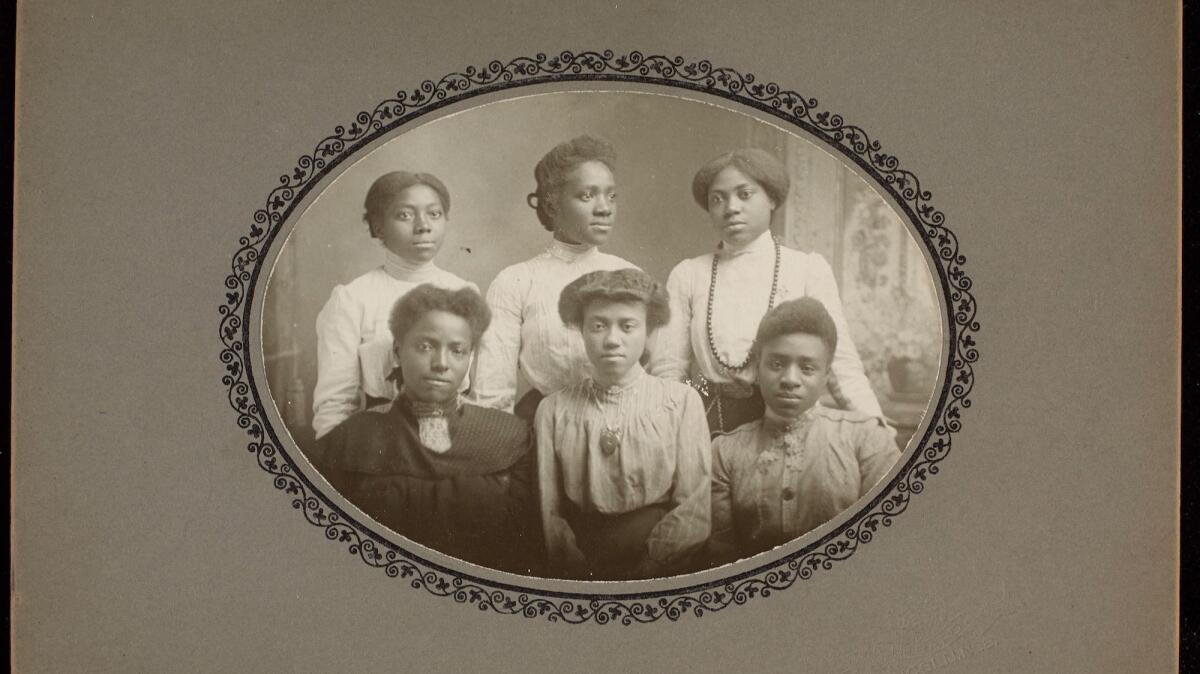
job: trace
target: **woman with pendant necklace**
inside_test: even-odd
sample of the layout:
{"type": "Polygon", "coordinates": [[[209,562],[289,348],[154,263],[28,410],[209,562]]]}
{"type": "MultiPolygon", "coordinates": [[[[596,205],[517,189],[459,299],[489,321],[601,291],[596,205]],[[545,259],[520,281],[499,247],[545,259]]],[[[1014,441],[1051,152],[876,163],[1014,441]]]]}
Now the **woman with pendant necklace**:
{"type": "Polygon", "coordinates": [[[536,191],[526,197],[543,227],[554,234],[548,249],[533,258],[503,269],[488,287],[487,300],[494,317],[492,326],[483,338],[473,379],[472,401],[482,406],[513,411],[519,416],[531,420],[541,398],[586,377],[590,366],[576,333],[562,324],[557,311],[558,296],[568,283],[591,271],[628,268],[637,266],[619,257],[600,252],[597,248],[608,241],[616,217],[615,155],[610,143],[588,136],[582,136],[557,145],[540,160],[535,169],[536,191]],[[518,370],[533,387],[517,402],[518,370]]]}
{"type": "Polygon", "coordinates": [[[720,239],[715,252],[680,262],[672,271],[666,285],[671,298],[672,322],[661,331],[648,369],[654,375],[692,383],[703,396],[711,433],[725,433],[764,415],[764,402],[757,388],[750,356],[758,323],[771,308],[788,299],[806,296],[819,300],[829,311],[840,335],[828,387],[839,407],[860,411],[883,422],[883,415],[848,331],[832,269],[820,254],[800,252],[783,246],[770,234],[771,219],[788,194],[789,178],[785,169],[770,153],[756,149],[740,149],[715,158],[697,171],[692,184],[693,199],[705,210],[720,239]]]}
{"type": "Polygon", "coordinates": [[[597,580],[621,580],[668,576],[695,570],[710,529],[710,446],[701,399],[694,389],[684,384],[647,375],[640,363],[649,333],[668,321],[669,300],[662,286],[638,269],[590,272],[565,287],[558,306],[562,322],[579,330],[594,377],[555,392],[542,401],[536,412],[539,487],[549,572],[552,576],[597,580]]]}

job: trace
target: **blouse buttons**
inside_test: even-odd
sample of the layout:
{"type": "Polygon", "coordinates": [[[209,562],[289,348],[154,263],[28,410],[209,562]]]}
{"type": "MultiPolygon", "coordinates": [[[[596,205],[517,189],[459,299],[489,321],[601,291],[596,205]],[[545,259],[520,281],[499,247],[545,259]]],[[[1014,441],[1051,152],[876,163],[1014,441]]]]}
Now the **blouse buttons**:
{"type": "Polygon", "coordinates": [[[788,501],[792,500],[795,496],[795,491],[791,487],[787,487],[781,490],[781,496],[783,500],[788,501]]]}

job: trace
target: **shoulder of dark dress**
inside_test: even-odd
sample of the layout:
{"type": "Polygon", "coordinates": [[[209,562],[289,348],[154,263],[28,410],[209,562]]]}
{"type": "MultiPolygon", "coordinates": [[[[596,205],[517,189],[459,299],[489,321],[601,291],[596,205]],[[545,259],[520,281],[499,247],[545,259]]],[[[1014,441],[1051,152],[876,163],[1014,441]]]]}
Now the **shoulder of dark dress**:
{"type": "Polygon", "coordinates": [[[519,455],[529,449],[532,431],[528,422],[508,412],[466,403],[463,407],[463,421],[471,431],[471,442],[481,442],[495,449],[509,449],[519,455]]]}
{"type": "Polygon", "coordinates": [[[384,471],[388,461],[391,445],[401,434],[396,426],[399,422],[398,415],[393,413],[390,403],[356,413],[342,422],[321,440],[325,465],[332,469],[353,472],[372,473],[384,471]]]}

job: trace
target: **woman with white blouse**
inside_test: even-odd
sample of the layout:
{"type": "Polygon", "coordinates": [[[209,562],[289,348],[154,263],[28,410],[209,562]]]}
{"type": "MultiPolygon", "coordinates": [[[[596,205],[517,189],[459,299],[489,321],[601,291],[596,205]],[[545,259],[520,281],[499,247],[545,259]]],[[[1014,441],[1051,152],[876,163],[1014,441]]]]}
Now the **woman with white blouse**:
{"type": "Polygon", "coordinates": [[[387,323],[394,302],[418,285],[428,283],[451,290],[466,286],[478,290],[474,285],[436,266],[433,261],[443,243],[451,199],[445,184],[432,174],[397,171],[380,176],[367,191],[364,219],[372,237],[380,241],[385,251],[385,263],[343,285],[337,285],[316,319],[318,376],[313,398],[313,428],[318,439],[360,409],[391,401],[397,392],[391,376],[396,365],[392,353],[392,336],[387,323]]]}
{"type": "Polygon", "coordinates": [[[786,248],[770,235],[771,219],[788,194],[789,178],[784,166],[769,153],[756,149],[740,149],[712,159],[696,173],[692,186],[693,199],[706,211],[719,239],[715,252],[682,261],[671,272],[666,286],[671,298],[672,322],[661,331],[648,367],[653,375],[691,382],[703,396],[712,433],[728,432],[763,415],[764,407],[749,357],[757,325],[767,311],[787,299],[808,296],[819,300],[828,310],[840,334],[828,387],[839,405],[883,420],[882,412],[848,331],[832,269],[822,256],[786,248]]]}
{"type": "Polygon", "coordinates": [[[476,405],[512,411],[526,419],[532,419],[541,398],[589,376],[590,366],[577,332],[564,326],[556,309],[561,291],[570,282],[591,271],[636,267],[622,258],[600,252],[598,248],[609,240],[616,216],[615,154],[609,142],[583,135],[556,146],[539,161],[535,169],[536,191],[526,197],[542,226],[553,234],[547,249],[529,260],[504,268],[488,287],[486,299],[493,313],[492,325],[483,337],[478,354],[471,396],[476,405]],[[518,369],[532,387],[517,403],[518,369]]]}

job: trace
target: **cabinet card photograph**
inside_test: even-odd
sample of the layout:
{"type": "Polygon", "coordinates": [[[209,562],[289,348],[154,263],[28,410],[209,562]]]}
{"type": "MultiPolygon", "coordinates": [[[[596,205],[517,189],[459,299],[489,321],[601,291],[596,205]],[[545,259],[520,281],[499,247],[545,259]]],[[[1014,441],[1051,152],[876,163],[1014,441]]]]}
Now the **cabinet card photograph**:
{"type": "Polygon", "coordinates": [[[863,170],[800,132],[698,96],[642,87],[635,90],[572,90],[510,96],[403,127],[354,158],[299,211],[273,261],[262,307],[261,345],[270,399],[313,475],[368,520],[414,544],[479,567],[539,578],[602,581],[664,578],[702,572],[783,547],[851,511],[872,493],[916,440],[946,363],[944,308],[931,269],[931,251],[863,170]]]}

